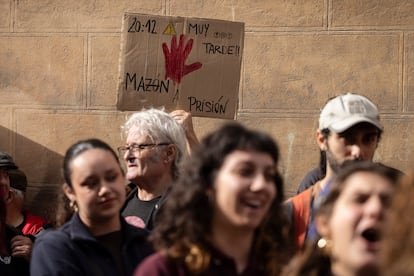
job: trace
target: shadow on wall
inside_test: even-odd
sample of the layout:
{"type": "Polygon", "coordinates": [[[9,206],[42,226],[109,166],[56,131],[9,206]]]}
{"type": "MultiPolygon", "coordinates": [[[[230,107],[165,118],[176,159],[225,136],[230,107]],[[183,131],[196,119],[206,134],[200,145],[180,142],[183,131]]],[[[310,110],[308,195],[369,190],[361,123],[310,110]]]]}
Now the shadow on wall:
{"type": "Polygon", "coordinates": [[[4,127],[0,126],[0,150],[8,152],[13,158],[20,169],[26,173],[28,181],[28,186],[26,194],[26,206],[30,211],[51,221],[54,221],[58,202],[58,195],[61,191],[61,184],[63,183],[61,175],[61,167],[63,160],[63,156],[51,150],[50,149],[4,127]],[[14,146],[10,141],[15,141],[14,146]]]}

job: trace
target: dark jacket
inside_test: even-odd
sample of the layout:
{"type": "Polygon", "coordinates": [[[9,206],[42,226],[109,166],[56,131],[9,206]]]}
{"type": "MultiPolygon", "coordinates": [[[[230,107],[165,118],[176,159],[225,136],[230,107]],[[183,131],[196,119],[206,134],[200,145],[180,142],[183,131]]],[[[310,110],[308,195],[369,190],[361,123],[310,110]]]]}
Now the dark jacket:
{"type": "MultiPolygon", "coordinates": [[[[30,268],[31,275],[41,276],[48,275],[120,275],[116,267],[116,263],[114,259],[107,249],[100,244],[81,221],[77,213],[72,216],[70,221],[63,225],[60,229],[48,231],[42,235],[36,240],[33,251],[30,268]]],[[[153,252],[151,245],[147,241],[148,232],[144,229],[137,228],[126,223],[121,217],[121,230],[123,238],[121,257],[123,261],[125,275],[132,275],[135,268],[144,258],[153,252]]]]}
{"type": "MultiPolygon", "coordinates": [[[[14,257],[10,255],[6,256],[0,256],[0,276],[24,276],[29,275],[29,262],[22,258],[18,257],[14,257]]],[[[19,235],[24,235],[12,226],[6,225],[6,241],[8,253],[12,251],[10,242],[13,237],[19,235]]]]}
{"type": "Polygon", "coordinates": [[[315,183],[324,178],[326,172],[323,171],[321,167],[318,167],[313,169],[307,173],[302,181],[298,187],[297,191],[297,195],[298,194],[304,191],[315,184],[315,183]]]}

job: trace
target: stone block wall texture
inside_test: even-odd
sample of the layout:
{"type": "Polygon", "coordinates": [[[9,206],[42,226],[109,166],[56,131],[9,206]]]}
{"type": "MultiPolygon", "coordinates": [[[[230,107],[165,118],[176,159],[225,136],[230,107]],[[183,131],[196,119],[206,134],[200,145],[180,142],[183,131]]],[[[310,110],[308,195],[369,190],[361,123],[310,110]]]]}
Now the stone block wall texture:
{"type": "MultiPolygon", "coordinates": [[[[28,175],[29,183],[27,205],[36,213],[53,219],[57,195],[62,182],[60,169],[63,155],[68,146],[82,138],[99,137],[115,148],[123,142],[120,136],[120,127],[129,113],[116,111],[116,98],[121,20],[124,12],[136,12],[160,15],[186,16],[229,20],[245,22],[246,31],[237,120],[246,125],[270,133],[280,145],[282,157],[280,166],[285,179],[287,196],[292,195],[306,172],[318,165],[319,153],[315,139],[315,133],[320,109],[328,98],[344,92],[356,92],[369,96],[381,109],[385,132],[375,159],[405,171],[411,170],[414,156],[414,88],[414,2],[410,0],[291,0],[161,0],[148,1],[134,0],[79,0],[75,1],[57,0],[0,0],[0,113],[0,149],[13,155],[17,163],[28,175]]],[[[194,118],[195,129],[200,138],[226,121],[218,119],[194,118]]]]}

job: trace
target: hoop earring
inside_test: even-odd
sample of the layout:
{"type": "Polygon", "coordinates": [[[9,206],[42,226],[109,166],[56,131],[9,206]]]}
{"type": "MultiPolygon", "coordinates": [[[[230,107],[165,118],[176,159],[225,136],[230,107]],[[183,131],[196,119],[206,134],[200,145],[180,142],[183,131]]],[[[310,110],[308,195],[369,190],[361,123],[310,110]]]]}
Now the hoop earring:
{"type": "Polygon", "coordinates": [[[329,256],[331,254],[332,248],[332,241],[328,239],[322,238],[320,238],[317,243],[317,247],[321,250],[323,255],[325,256],[329,256]]]}
{"type": "Polygon", "coordinates": [[[70,209],[74,212],[77,212],[78,211],[78,207],[76,201],[70,201],[69,205],[70,209]]]}

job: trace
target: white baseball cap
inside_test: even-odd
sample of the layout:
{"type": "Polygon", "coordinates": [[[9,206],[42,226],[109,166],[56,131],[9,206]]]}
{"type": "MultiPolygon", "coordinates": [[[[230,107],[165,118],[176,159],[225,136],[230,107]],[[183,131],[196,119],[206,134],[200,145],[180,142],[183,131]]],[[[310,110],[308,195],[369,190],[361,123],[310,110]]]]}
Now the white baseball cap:
{"type": "Polygon", "coordinates": [[[327,103],[321,112],[319,120],[319,130],[328,129],[336,133],[340,133],[359,123],[366,122],[371,124],[383,131],[383,127],[380,122],[378,107],[364,96],[351,93],[346,93],[338,96],[328,101],[327,103]]]}

